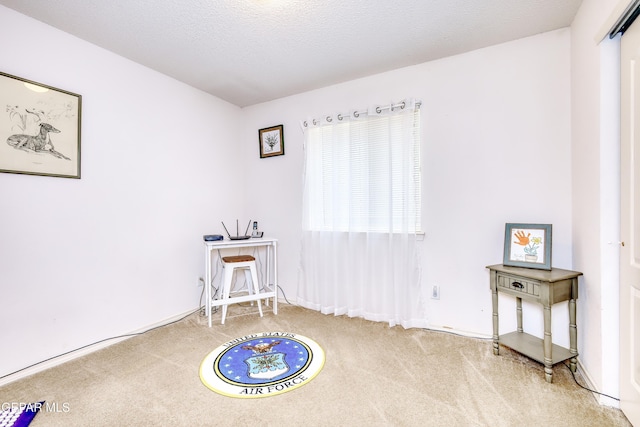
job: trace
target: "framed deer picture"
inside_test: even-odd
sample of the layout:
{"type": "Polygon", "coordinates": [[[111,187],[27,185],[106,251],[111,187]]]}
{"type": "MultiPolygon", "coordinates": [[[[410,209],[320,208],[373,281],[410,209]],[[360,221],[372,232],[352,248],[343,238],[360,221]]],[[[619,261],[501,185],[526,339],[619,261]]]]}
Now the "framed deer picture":
{"type": "Polygon", "coordinates": [[[260,158],[263,158],[275,156],[284,155],[284,147],[283,124],[259,130],[260,158]]]}
{"type": "Polygon", "coordinates": [[[77,94],[0,72],[0,105],[5,108],[4,112],[0,111],[0,172],[71,178],[80,179],[81,118],[81,96],[77,94]]]}

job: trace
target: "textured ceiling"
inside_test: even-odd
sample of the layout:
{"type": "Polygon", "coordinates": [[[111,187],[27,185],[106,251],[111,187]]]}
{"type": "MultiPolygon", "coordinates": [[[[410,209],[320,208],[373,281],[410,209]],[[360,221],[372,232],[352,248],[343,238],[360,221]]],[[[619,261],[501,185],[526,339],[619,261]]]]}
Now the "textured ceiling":
{"type": "Polygon", "coordinates": [[[583,0],[249,0],[0,0],[1,4],[242,107],[390,70],[420,63],[569,26],[583,0]]]}

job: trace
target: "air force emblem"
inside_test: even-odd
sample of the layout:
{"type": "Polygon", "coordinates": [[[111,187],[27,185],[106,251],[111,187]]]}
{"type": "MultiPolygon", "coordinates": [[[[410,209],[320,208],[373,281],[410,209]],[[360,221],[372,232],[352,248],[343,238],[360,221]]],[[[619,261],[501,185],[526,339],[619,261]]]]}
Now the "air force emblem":
{"type": "Polygon", "coordinates": [[[289,371],[290,368],[286,362],[284,353],[277,353],[273,352],[274,347],[282,342],[280,341],[274,341],[270,343],[261,343],[254,345],[244,345],[241,349],[253,351],[254,356],[245,359],[245,363],[248,365],[249,371],[246,376],[253,378],[266,380],[270,380],[289,371]]]}
{"type": "Polygon", "coordinates": [[[258,334],[253,334],[235,339],[218,347],[203,360],[200,370],[200,377],[204,384],[212,390],[221,394],[232,397],[251,398],[265,397],[282,393],[295,389],[305,384],[317,375],[324,365],[324,353],[321,347],[309,338],[286,332],[266,332],[258,334]]]}

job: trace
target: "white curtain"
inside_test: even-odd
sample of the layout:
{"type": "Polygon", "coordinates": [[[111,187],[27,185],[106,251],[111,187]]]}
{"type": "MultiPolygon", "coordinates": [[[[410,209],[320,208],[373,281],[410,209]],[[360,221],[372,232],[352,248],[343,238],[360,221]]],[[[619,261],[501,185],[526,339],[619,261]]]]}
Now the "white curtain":
{"type": "Polygon", "coordinates": [[[392,326],[399,324],[406,328],[427,326],[425,293],[421,286],[421,268],[418,234],[421,230],[420,217],[420,126],[419,111],[413,99],[385,106],[375,106],[367,110],[337,113],[303,122],[305,162],[304,176],[302,253],[297,294],[297,304],[329,314],[343,315],[387,322],[392,326]]]}

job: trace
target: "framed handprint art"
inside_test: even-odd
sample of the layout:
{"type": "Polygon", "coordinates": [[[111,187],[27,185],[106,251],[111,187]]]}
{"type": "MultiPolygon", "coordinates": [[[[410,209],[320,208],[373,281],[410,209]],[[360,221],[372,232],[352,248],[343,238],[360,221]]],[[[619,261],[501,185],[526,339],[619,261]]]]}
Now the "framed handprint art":
{"type": "Polygon", "coordinates": [[[535,224],[507,223],[505,227],[504,254],[503,264],[507,266],[514,266],[547,270],[551,270],[551,260],[552,224],[535,224]]]}

